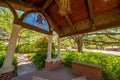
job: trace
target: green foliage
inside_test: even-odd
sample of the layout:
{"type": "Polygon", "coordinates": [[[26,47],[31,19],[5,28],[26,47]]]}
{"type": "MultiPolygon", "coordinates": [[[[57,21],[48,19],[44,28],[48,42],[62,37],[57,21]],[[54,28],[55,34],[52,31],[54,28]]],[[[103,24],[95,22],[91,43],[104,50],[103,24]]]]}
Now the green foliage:
{"type": "MultiPolygon", "coordinates": [[[[34,53],[39,52],[45,54],[47,53],[48,47],[48,39],[46,36],[39,38],[37,40],[29,41],[32,39],[28,40],[27,39],[24,41],[28,41],[24,43],[24,42],[21,43],[17,46],[16,51],[16,52],[21,53],[31,53],[36,52],[34,53]]],[[[53,43],[52,48],[54,52],[55,48],[54,44],[53,43]]]]}
{"type": "Polygon", "coordinates": [[[51,53],[52,57],[52,58],[56,58],[57,56],[57,52],[55,51],[51,53]]]}
{"type": "Polygon", "coordinates": [[[108,29],[95,32],[89,33],[93,35],[86,35],[84,38],[84,47],[87,48],[92,48],[96,49],[94,48],[99,49],[104,49],[109,46],[120,46],[120,35],[116,33],[120,33],[120,27],[115,27],[117,28],[112,28],[108,29]],[[110,33],[113,34],[115,35],[110,35],[110,33]],[[101,35],[96,35],[99,34],[101,35]]]}
{"type": "Polygon", "coordinates": [[[120,71],[120,66],[119,68],[120,64],[120,57],[115,56],[107,54],[98,53],[90,52],[85,52],[84,54],[77,52],[73,51],[69,51],[69,53],[68,51],[64,59],[64,64],[68,66],[71,66],[71,61],[74,60],[82,62],[88,62],[86,63],[96,64],[102,66],[104,80],[119,80],[120,78],[120,73],[119,75],[120,71]]]}
{"type": "Polygon", "coordinates": [[[14,54],[13,63],[12,63],[16,70],[17,67],[18,61],[18,60],[17,56],[18,55],[14,54]]]}
{"type": "Polygon", "coordinates": [[[40,69],[44,67],[45,65],[45,60],[47,57],[47,55],[45,54],[35,53],[37,54],[28,54],[28,58],[33,62],[35,63],[38,69],[40,69]]]}
{"type": "Polygon", "coordinates": [[[0,69],[2,67],[3,63],[5,57],[4,52],[0,51],[0,69]]]}
{"type": "Polygon", "coordinates": [[[6,51],[4,50],[6,50],[6,46],[3,41],[0,41],[0,67],[2,67],[5,56],[6,51]]]}
{"type": "MultiPolygon", "coordinates": [[[[0,67],[2,67],[4,61],[5,55],[7,49],[7,45],[2,41],[0,41],[0,67]]],[[[17,64],[18,62],[16,54],[15,53],[13,61],[13,65],[16,69],[17,68],[17,64]]]]}
{"type": "MultiPolygon", "coordinates": [[[[46,37],[43,37],[39,38],[36,42],[36,48],[38,48],[38,52],[41,53],[46,54],[48,49],[48,38],[46,37]]],[[[52,50],[55,51],[55,46],[56,45],[52,44],[52,50]]]]}
{"type": "Polygon", "coordinates": [[[31,52],[29,53],[33,52],[37,52],[38,50],[35,46],[35,44],[33,43],[24,43],[26,44],[22,44],[18,46],[17,45],[16,52],[23,53],[28,53],[31,52]]]}
{"type": "Polygon", "coordinates": [[[0,10],[0,31],[1,29],[5,31],[4,32],[8,33],[7,34],[11,33],[12,27],[12,23],[14,18],[12,12],[7,8],[5,8],[1,7],[0,10]]]}
{"type": "MultiPolygon", "coordinates": [[[[5,51],[0,51],[0,69],[2,66],[4,61],[5,55],[5,51]]],[[[14,54],[13,65],[15,68],[16,70],[18,62],[16,54],[15,56],[14,54]]]]}
{"type": "MultiPolygon", "coordinates": [[[[45,61],[47,57],[47,55],[46,54],[36,53],[28,53],[27,56],[32,62],[36,64],[37,68],[40,69],[44,67],[45,65],[45,61]]],[[[56,52],[53,52],[52,54],[52,58],[58,57],[57,56],[56,52]]]]}
{"type": "Polygon", "coordinates": [[[7,45],[2,41],[0,41],[0,51],[5,50],[6,50],[7,45]]]}
{"type": "Polygon", "coordinates": [[[47,53],[48,40],[48,38],[46,37],[41,38],[37,39],[36,43],[36,47],[40,47],[39,48],[38,52],[43,53],[47,53]]]}

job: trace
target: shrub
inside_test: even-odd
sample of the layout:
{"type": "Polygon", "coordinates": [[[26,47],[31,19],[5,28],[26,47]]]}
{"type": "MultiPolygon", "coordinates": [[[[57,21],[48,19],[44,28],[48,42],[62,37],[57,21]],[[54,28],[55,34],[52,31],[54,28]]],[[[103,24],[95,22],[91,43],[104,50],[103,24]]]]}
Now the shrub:
{"type": "Polygon", "coordinates": [[[13,63],[12,63],[16,70],[17,67],[18,61],[18,60],[17,56],[18,55],[14,54],[13,63]]]}
{"type": "MultiPolygon", "coordinates": [[[[4,60],[5,57],[4,53],[0,53],[0,69],[2,67],[4,60]]],[[[14,55],[13,63],[12,63],[16,70],[18,62],[17,57],[18,56],[14,55]]]]}
{"type": "Polygon", "coordinates": [[[45,65],[45,60],[47,57],[47,55],[45,54],[36,53],[35,55],[31,55],[32,57],[31,56],[31,61],[35,63],[38,69],[40,69],[44,67],[45,65]]]}
{"type": "Polygon", "coordinates": [[[24,43],[26,44],[22,44],[16,47],[16,52],[22,53],[26,53],[37,52],[38,50],[39,49],[35,47],[35,44],[31,43],[24,43]]]}
{"type": "Polygon", "coordinates": [[[5,57],[4,54],[0,53],[0,69],[2,67],[3,63],[5,57]]]}
{"type": "MultiPolygon", "coordinates": [[[[2,66],[4,61],[5,55],[7,49],[7,45],[2,41],[0,41],[0,69],[2,66]]],[[[17,57],[18,56],[14,55],[13,64],[14,67],[17,68],[17,64],[18,62],[17,57]]]]}
{"type": "MultiPolygon", "coordinates": [[[[39,39],[36,41],[36,48],[38,48],[38,52],[45,54],[47,53],[48,47],[48,38],[47,37],[43,37],[39,39]]],[[[55,51],[55,46],[56,45],[52,44],[52,51],[55,51]]]]}
{"type": "Polygon", "coordinates": [[[120,71],[120,66],[119,68],[120,64],[120,57],[119,57],[112,55],[99,53],[91,52],[86,52],[83,54],[78,52],[72,51],[71,51],[67,52],[67,53],[64,60],[64,64],[68,66],[71,66],[71,62],[72,60],[76,60],[81,62],[85,62],[93,64],[96,64],[102,66],[104,80],[119,80],[120,78],[120,73],[119,75],[120,71]]]}
{"type": "MultiPolygon", "coordinates": [[[[28,53],[27,56],[29,59],[30,60],[34,63],[35,63],[38,69],[40,69],[44,67],[45,65],[45,61],[47,57],[47,54],[38,53],[34,54],[36,53],[28,53]]],[[[52,52],[52,58],[58,57],[57,56],[56,52],[52,52]]]]}
{"type": "Polygon", "coordinates": [[[7,46],[3,41],[0,41],[0,51],[6,50],[7,46]]]}

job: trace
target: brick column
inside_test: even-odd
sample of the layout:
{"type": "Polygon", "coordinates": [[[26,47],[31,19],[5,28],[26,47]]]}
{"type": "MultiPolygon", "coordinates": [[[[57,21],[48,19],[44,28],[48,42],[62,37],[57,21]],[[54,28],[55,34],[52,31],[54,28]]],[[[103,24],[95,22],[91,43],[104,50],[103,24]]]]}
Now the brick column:
{"type": "Polygon", "coordinates": [[[0,70],[0,80],[11,80],[14,68],[14,66],[12,65],[14,53],[15,52],[15,48],[17,40],[18,34],[21,29],[21,26],[16,24],[13,24],[13,27],[10,39],[9,44],[7,50],[7,51],[3,65],[1,69],[0,70]]]}

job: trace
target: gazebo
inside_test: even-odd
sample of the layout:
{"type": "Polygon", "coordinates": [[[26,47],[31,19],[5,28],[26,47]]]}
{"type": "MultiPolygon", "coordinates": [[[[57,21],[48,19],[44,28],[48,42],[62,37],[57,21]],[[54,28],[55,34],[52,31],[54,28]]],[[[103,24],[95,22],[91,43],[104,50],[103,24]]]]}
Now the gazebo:
{"type": "Polygon", "coordinates": [[[48,46],[48,50],[46,62],[45,67],[47,70],[52,69],[56,67],[58,67],[61,62],[60,55],[60,38],[70,36],[77,34],[87,33],[89,32],[101,30],[111,28],[120,26],[120,0],[0,0],[0,6],[9,8],[12,12],[14,16],[14,18],[13,27],[11,35],[10,40],[5,58],[4,63],[1,69],[0,70],[0,80],[11,80],[12,73],[14,69],[14,68],[12,65],[13,57],[15,50],[16,43],[19,32],[20,31],[22,27],[36,31],[43,33],[48,35],[49,39],[48,46]],[[51,58],[52,40],[53,31],[55,31],[58,35],[58,54],[57,58],[53,59],[51,58]],[[16,10],[20,10],[24,12],[21,17],[18,17],[16,10]]]}

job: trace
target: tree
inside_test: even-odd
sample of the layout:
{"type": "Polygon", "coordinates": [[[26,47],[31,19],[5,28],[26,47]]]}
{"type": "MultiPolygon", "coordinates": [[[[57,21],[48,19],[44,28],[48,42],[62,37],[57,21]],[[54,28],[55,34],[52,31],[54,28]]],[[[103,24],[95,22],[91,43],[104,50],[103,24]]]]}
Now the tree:
{"type": "Polygon", "coordinates": [[[78,52],[83,52],[83,39],[85,35],[86,34],[78,34],[80,35],[76,35],[72,36],[72,38],[76,43],[78,48],[78,52]]]}
{"type": "Polygon", "coordinates": [[[103,49],[108,46],[120,46],[120,27],[116,28],[113,28],[99,31],[95,32],[89,33],[84,37],[84,41],[85,47],[89,46],[89,48],[95,48],[95,45],[97,49],[103,49]],[[93,45],[92,47],[90,46],[93,45]]]}

